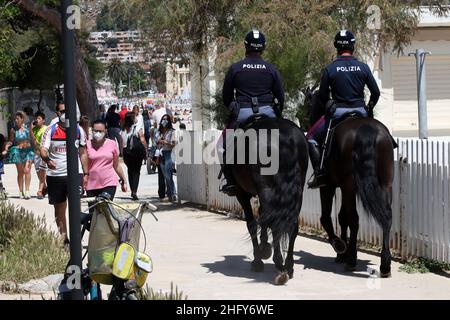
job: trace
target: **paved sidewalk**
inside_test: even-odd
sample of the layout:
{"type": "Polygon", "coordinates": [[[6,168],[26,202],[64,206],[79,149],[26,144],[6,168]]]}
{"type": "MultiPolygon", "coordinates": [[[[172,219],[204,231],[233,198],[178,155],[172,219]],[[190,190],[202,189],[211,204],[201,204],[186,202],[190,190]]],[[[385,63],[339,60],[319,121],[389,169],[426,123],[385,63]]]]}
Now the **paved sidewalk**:
{"type": "MultiPolygon", "coordinates": [[[[433,274],[408,274],[398,271],[399,263],[393,262],[392,266],[393,276],[389,279],[371,278],[366,268],[370,266],[378,270],[380,260],[379,256],[358,252],[359,264],[356,272],[350,273],[344,271],[344,266],[334,263],[334,250],[326,243],[304,237],[298,237],[294,251],[295,267],[294,277],[287,285],[278,287],[271,284],[275,270],[272,259],[266,261],[266,270],[262,273],[254,273],[250,271],[252,248],[246,228],[245,222],[197,209],[191,206],[181,206],[157,201],[156,194],[156,175],[146,175],[143,167],[141,194],[146,196],[158,206],[159,210],[156,214],[160,221],[156,222],[151,215],[146,215],[142,221],[147,237],[147,253],[151,255],[154,263],[154,272],[148,276],[147,284],[155,290],[169,290],[171,281],[191,299],[345,299],[450,299],[450,276],[441,276],[433,274]]],[[[21,200],[15,198],[15,169],[7,165],[6,172],[7,188],[13,203],[19,204],[38,214],[45,214],[50,226],[54,228],[52,207],[47,204],[47,200],[21,200]]],[[[23,299],[40,299],[40,296],[21,295],[23,299]]],[[[0,299],[14,299],[19,297],[0,295],[0,299]]],[[[37,182],[34,176],[33,187],[37,182]]],[[[119,192],[118,197],[126,196],[119,192]]],[[[31,188],[34,195],[36,189],[31,188]]]]}

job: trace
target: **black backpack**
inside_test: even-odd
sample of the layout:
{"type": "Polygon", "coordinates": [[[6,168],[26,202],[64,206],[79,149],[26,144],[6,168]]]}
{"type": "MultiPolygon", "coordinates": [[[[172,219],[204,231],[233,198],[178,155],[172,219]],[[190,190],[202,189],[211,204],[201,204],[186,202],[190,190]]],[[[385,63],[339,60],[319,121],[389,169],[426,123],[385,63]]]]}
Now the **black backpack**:
{"type": "Polygon", "coordinates": [[[136,132],[135,131],[136,127],[134,127],[132,132],[129,136],[127,140],[127,142],[123,152],[125,156],[136,158],[144,158],[146,154],[146,151],[144,146],[140,140],[140,138],[136,136],[136,132]]]}

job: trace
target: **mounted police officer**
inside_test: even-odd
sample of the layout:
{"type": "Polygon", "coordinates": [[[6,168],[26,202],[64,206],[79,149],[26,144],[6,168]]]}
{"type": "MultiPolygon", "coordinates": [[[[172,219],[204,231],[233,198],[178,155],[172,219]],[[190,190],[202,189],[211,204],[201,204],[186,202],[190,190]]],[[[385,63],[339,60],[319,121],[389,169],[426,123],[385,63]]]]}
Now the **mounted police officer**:
{"type": "MultiPolygon", "coordinates": [[[[230,129],[235,129],[246,122],[252,115],[259,114],[269,118],[273,118],[280,117],[284,106],[284,93],[281,76],[276,67],[262,59],[262,54],[265,49],[266,41],[264,34],[258,30],[254,29],[247,34],[244,41],[246,52],[246,58],[230,66],[225,78],[223,88],[223,101],[225,106],[228,107],[232,115],[227,128],[230,129]]],[[[223,165],[222,168],[227,183],[222,187],[221,191],[229,195],[235,195],[235,184],[231,170],[230,165],[223,165]]]]}
{"type": "MultiPolygon", "coordinates": [[[[334,45],[337,50],[338,57],[323,70],[320,84],[319,97],[324,106],[326,104],[326,120],[334,122],[350,112],[356,112],[365,117],[369,116],[373,117],[373,109],[377,103],[380,95],[379,89],[370,69],[366,64],[359,61],[353,56],[355,41],[354,35],[349,30],[341,30],[335,35],[334,45]],[[364,96],[364,89],[366,84],[371,93],[369,101],[366,106],[364,96]],[[330,90],[332,99],[330,102],[330,90]]],[[[313,126],[313,131],[308,133],[309,151],[310,157],[314,170],[314,180],[308,183],[308,188],[318,188],[325,185],[325,177],[321,167],[321,153],[320,144],[323,140],[327,126],[322,118],[322,124],[313,126]]]]}

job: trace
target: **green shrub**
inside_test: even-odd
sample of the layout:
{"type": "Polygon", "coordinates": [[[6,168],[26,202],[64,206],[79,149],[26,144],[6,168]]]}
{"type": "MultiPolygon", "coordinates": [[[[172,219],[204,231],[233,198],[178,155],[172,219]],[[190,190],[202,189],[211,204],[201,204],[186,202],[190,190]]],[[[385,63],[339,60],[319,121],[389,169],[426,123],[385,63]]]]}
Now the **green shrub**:
{"type": "Polygon", "coordinates": [[[399,271],[410,273],[427,273],[429,272],[438,273],[446,271],[450,271],[450,264],[434,260],[419,257],[406,262],[406,263],[399,267],[399,271]]]}
{"type": "Polygon", "coordinates": [[[184,296],[184,295],[182,291],[178,291],[178,287],[176,286],[174,291],[173,284],[171,281],[171,288],[170,292],[155,291],[147,286],[146,284],[146,289],[140,289],[137,294],[139,300],[187,300],[187,296],[184,296]]]}
{"type": "Polygon", "coordinates": [[[57,234],[48,230],[46,224],[44,217],[36,217],[30,212],[20,207],[16,207],[9,202],[3,201],[0,204],[0,281],[12,281],[18,283],[22,283],[32,279],[41,278],[51,274],[63,272],[69,258],[68,254],[63,248],[62,241],[57,234]]]}

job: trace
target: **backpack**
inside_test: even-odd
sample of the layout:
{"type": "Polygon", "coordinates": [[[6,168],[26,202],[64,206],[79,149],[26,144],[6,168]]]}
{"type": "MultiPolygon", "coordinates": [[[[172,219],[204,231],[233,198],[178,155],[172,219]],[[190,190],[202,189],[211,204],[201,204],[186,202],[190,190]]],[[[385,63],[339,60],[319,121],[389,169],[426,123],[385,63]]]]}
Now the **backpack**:
{"type": "Polygon", "coordinates": [[[136,136],[136,132],[135,131],[136,127],[134,127],[132,132],[127,139],[127,142],[123,152],[125,156],[136,158],[145,158],[146,152],[145,148],[141,141],[140,142],[140,138],[136,136]]]}

